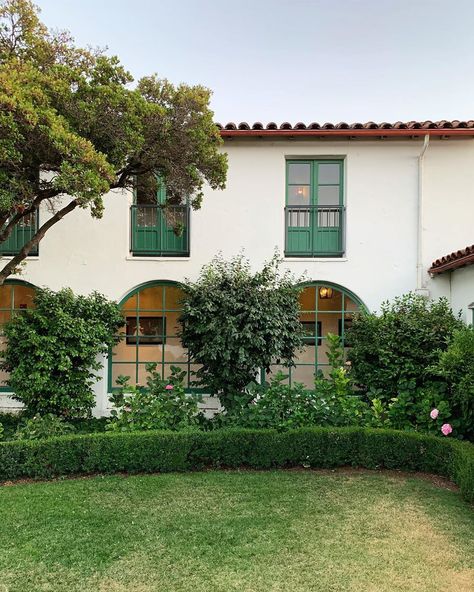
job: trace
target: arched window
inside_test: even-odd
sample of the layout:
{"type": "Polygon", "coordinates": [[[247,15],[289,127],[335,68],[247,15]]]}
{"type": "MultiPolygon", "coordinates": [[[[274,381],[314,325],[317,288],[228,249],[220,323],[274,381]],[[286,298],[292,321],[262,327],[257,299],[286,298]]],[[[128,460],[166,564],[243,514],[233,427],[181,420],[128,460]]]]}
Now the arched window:
{"type": "MultiPolygon", "coordinates": [[[[7,280],[0,288],[0,352],[5,348],[6,342],[3,331],[3,326],[15,315],[26,309],[34,307],[35,287],[31,284],[18,280],[7,280]]],[[[8,372],[0,371],[0,392],[11,391],[6,383],[8,376],[8,372]]]]}
{"type": "Polygon", "coordinates": [[[361,300],[353,293],[339,285],[321,282],[313,282],[305,284],[300,296],[301,314],[300,318],[306,335],[304,349],[300,351],[295,360],[295,367],[290,369],[278,367],[273,369],[273,373],[279,369],[288,374],[290,382],[301,382],[309,388],[313,387],[315,374],[320,370],[326,375],[330,369],[328,357],[327,338],[328,333],[339,335],[346,350],[350,346],[346,338],[346,332],[352,321],[354,314],[364,306],[361,300]]]}
{"type": "Polygon", "coordinates": [[[160,281],[146,283],[134,289],[120,303],[124,318],[124,325],[122,331],[125,335],[109,357],[109,385],[111,389],[117,387],[117,378],[121,375],[130,376],[130,383],[136,385],[146,385],[146,363],[156,363],[164,378],[170,375],[172,365],[182,367],[187,373],[187,387],[189,387],[189,378],[192,368],[188,360],[187,350],[183,347],[178,336],[179,325],[178,321],[181,311],[181,302],[184,294],[179,285],[175,283],[160,281]]]}

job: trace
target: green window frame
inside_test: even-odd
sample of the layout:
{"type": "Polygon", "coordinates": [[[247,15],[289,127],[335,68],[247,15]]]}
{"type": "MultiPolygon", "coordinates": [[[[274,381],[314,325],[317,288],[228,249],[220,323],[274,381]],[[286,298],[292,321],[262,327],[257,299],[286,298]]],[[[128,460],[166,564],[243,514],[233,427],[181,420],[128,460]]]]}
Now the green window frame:
{"type": "MultiPolygon", "coordinates": [[[[301,305],[300,318],[308,336],[304,338],[305,348],[302,354],[294,360],[295,366],[288,368],[273,365],[270,375],[282,369],[288,376],[287,382],[291,385],[295,382],[304,382],[301,378],[302,373],[311,378],[311,383],[314,376],[321,370],[324,374],[331,369],[324,351],[328,332],[339,335],[345,353],[350,345],[346,341],[345,331],[349,321],[360,310],[367,311],[367,307],[359,297],[351,291],[341,285],[330,282],[316,281],[311,281],[301,284],[303,291],[300,298],[301,305]],[[330,289],[332,295],[325,298],[320,295],[320,289],[330,289]],[[330,325],[331,330],[327,331],[330,325]],[[323,308],[323,299],[325,303],[323,308]]],[[[262,375],[262,380],[268,380],[269,376],[262,375]]],[[[309,388],[312,384],[306,384],[309,388]]]]}
{"type": "MultiPolygon", "coordinates": [[[[36,233],[39,227],[39,210],[35,210],[35,211],[21,219],[18,222],[14,227],[9,237],[2,243],[0,243],[0,255],[7,256],[15,256],[20,250],[36,233]]],[[[39,248],[37,244],[28,254],[28,256],[38,256],[39,252],[39,248]]]]}
{"type": "Polygon", "coordinates": [[[343,257],[345,248],[344,165],[344,159],[286,159],[285,238],[285,257],[343,257]]]}
{"type": "Polygon", "coordinates": [[[185,257],[189,256],[190,222],[190,208],[188,204],[182,205],[167,205],[167,196],[165,182],[157,174],[156,199],[153,203],[138,203],[137,177],[135,180],[130,219],[131,226],[130,231],[130,250],[133,256],[154,256],[158,257],[167,256],[185,257]]]}
{"type": "Polygon", "coordinates": [[[171,314],[174,319],[182,310],[182,306],[176,306],[176,298],[170,294],[170,290],[182,289],[180,283],[169,281],[160,280],[143,283],[132,290],[119,302],[124,318],[124,326],[126,319],[135,316],[136,320],[135,326],[140,327],[140,319],[154,317],[163,319],[162,327],[163,331],[158,341],[154,343],[144,343],[138,330],[133,334],[121,333],[122,340],[120,344],[108,352],[108,392],[116,391],[118,387],[114,380],[114,376],[125,375],[130,376],[132,384],[144,384],[143,378],[145,365],[149,363],[156,363],[163,378],[168,375],[171,365],[180,367],[187,372],[185,387],[188,392],[200,390],[193,387],[192,382],[192,372],[194,368],[190,361],[186,350],[182,348],[181,343],[167,315],[171,314]],[[160,306],[146,306],[141,301],[140,294],[149,288],[158,288],[160,306]],[[173,347],[183,349],[183,360],[170,361],[169,354],[173,347]],[[115,353],[119,347],[128,354],[126,359],[117,360],[115,353]],[[161,348],[159,359],[154,355],[153,346],[161,348]],[[130,300],[134,304],[133,308],[127,305],[130,300]],[[129,370],[133,368],[133,375],[129,370]],[[123,366],[124,372],[120,371],[123,366]]]}
{"type": "MultiPolygon", "coordinates": [[[[36,290],[36,286],[28,282],[20,280],[16,280],[7,280],[0,288],[0,290],[5,290],[9,292],[9,302],[8,306],[2,306],[0,303],[0,338],[2,341],[4,337],[3,330],[3,325],[16,314],[18,314],[28,308],[18,295],[18,288],[28,288],[34,291],[36,290]]],[[[12,393],[12,388],[4,384],[4,379],[2,378],[0,382],[0,392],[12,393]]],[[[3,303],[3,298],[0,299],[3,303]]],[[[2,357],[0,353],[0,358],[2,357]]]]}

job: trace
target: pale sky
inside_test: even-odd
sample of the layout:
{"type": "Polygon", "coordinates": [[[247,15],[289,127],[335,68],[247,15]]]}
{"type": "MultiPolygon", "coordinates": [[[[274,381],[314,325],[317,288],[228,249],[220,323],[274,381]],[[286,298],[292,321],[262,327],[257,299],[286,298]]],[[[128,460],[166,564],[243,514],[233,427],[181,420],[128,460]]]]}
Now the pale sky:
{"type": "Polygon", "coordinates": [[[42,19],[49,27],[70,29],[79,45],[108,46],[110,54],[116,54],[136,78],[153,73],[177,83],[202,84],[213,90],[212,107],[218,122],[241,121],[311,122],[424,120],[426,119],[474,119],[474,0],[100,0],[35,0],[42,10],[42,19]]]}

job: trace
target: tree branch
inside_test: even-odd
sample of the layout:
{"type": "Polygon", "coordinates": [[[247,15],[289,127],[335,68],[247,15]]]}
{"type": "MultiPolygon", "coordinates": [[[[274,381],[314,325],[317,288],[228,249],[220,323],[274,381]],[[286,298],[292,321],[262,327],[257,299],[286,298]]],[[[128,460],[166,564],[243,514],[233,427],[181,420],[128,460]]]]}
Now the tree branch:
{"type": "Polygon", "coordinates": [[[0,217],[0,227],[1,229],[5,223],[6,225],[0,232],[0,244],[9,238],[15,226],[21,219],[26,217],[34,212],[44,200],[51,199],[59,195],[58,190],[48,189],[49,190],[40,191],[37,196],[30,205],[22,211],[17,212],[11,218],[9,214],[0,217]]]}
{"type": "Polygon", "coordinates": [[[48,230],[63,218],[67,214],[74,210],[78,204],[74,199],[66,206],[57,212],[39,228],[36,233],[4,267],[0,272],[0,285],[3,285],[5,280],[28,255],[33,247],[37,246],[48,230]]]}

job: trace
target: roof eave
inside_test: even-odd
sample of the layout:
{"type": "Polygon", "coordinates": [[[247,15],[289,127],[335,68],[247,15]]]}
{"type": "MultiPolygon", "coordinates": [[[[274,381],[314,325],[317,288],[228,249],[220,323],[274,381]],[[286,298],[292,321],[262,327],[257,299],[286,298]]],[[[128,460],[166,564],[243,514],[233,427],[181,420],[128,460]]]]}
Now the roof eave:
{"type": "Polygon", "coordinates": [[[296,129],[221,129],[220,134],[222,138],[239,137],[318,137],[322,138],[339,137],[358,138],[367,137],[402,137],[417,138],[425,136],[450,138],[457,137],[474,137],[474,128],[460,128],[454,129],[450,128],[440,129],[385,129],[379,128],[377,129],[307,129],[302,130],[296,129]]]}
{"type": "Polygon", "coordinates": [[[469,265],[474,264],[474,252],[461,258],[438,265],[434,265],[427,271],[433,275],[438,275],[449,271],[453,271],[459,268],[469,265]]]}

